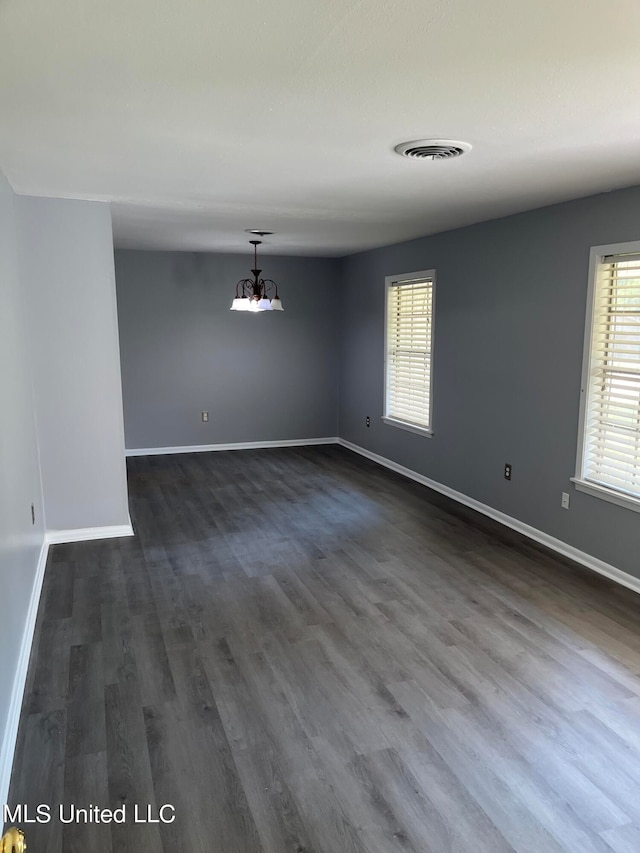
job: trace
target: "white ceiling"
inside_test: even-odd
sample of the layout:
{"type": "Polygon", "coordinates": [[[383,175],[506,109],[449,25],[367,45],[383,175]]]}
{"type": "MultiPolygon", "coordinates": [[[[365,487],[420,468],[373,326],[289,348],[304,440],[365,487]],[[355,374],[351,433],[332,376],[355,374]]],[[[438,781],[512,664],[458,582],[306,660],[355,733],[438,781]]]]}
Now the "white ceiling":
{"type": "Polygon", "coordinates": [[[339,255],[603,190],[640,183],[640,2],[631,0],[180,0],[0,0],[0,166],[18,193],[111,200],[118,246],[226,251],[247,249],[245,228],[260,227],[277,232],[266,248],[278,253],[339,255]],[[474,150],[457,161],[437,162],[404,160],[392,152],[394,144],[429,135],[470,141],[474,150]]]}

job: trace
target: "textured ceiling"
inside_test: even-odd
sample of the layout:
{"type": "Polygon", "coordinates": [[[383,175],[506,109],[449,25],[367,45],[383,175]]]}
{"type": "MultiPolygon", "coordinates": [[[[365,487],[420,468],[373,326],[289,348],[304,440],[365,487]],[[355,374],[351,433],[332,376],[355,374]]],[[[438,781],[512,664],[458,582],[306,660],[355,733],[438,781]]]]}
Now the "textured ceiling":
{"type": "Polygon", "coordinates": [[[0,166],[18,193],[111,200],[116,240],[120,246],[237,251],[247,244],[244,228],[261,227],[276,231],[267,248],[277,252],[339,255],[590,193],[640,183],[640,4],[635,0],[586,3],[582,0],[436,0],[181,0],[180,4],[156,0],[0,0],[0,166]],[[474,149],[461,159],[438,163],[404,160],[392,152],[395,143],[429,135],[470,141],[474,149]]]}

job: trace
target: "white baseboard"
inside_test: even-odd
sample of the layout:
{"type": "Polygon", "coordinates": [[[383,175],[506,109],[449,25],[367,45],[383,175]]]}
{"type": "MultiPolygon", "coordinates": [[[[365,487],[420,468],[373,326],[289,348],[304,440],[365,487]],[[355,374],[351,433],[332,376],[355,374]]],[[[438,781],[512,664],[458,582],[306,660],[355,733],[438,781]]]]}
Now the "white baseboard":
{"type": "Polygon", "coordinates": [[[47,559],[49,544],[45,539],[41,547],[27,613],[17,665],[12,688],[8,717],[3,740],[0,751],[0,804],[7,803],[13,763],[30,657],[34,636],[36,621],[47,559]]]}
{"type": "Polygon", "coordinates": [[[340,438],[338,444],[385,467],[398,473],[477,511],[482,514],[568,558],[640,594],[640,579],[527,524],[468,496],[362,447],[340,438]]]}
{"type": "Polygon", "coordinates": [[[339,442],[338,437],[326,437],[322,438],[313,438],[270,441],[242,442],[219,444],[166,447],[127,449],[125,453],[127,457],[207,452],[252,449],[292,447],[328,444],[335,444],[339,442]]]}
{"type": "Polygon", "coordinates": [[[102,539],[133,536],[134,532],[130,521],[128,524],[122,525],[108,526],[88,528],[81,528],[62,530],[48,530],[45,535],[47,544],[59,544],[102,539]]]}

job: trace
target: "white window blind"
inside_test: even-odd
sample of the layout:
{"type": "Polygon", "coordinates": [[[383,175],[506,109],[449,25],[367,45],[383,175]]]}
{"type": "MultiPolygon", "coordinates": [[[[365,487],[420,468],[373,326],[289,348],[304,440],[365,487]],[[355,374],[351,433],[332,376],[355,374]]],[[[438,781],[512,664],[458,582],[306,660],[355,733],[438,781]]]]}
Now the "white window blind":
{"type": "Polygon", "coordinates": [[[386,397],[385,414],[388,418],[425,429],[431,430],[431,383],[433,330],[434,274],[399,280],[388,279],[387,290],[386,337],[386,397]]]}
{"type": "Polygon", "coordinates": [[[600,256],[596,271],[587,395],[583,442],[583,479],[640,499],[640,253],[600,256]]]}

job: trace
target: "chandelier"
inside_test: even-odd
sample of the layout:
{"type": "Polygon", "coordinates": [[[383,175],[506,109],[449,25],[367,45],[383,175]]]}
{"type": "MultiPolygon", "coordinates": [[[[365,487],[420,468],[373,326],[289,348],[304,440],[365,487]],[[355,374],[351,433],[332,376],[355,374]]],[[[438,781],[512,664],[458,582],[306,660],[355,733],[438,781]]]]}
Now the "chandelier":
{"type": "Polygon", "coordinates": [[[254,247],[254,267],[251,271],[254,277],[240,280],[236,285],[236,292],[230,310],[240,311],[259,312],[273,310],[284,311],[282,303],[278,295],[277,285],[273,280],[260,278],[261,269],[257,268],[257,246],[261,244],[262,240],[249,240],[254,247]]]}

